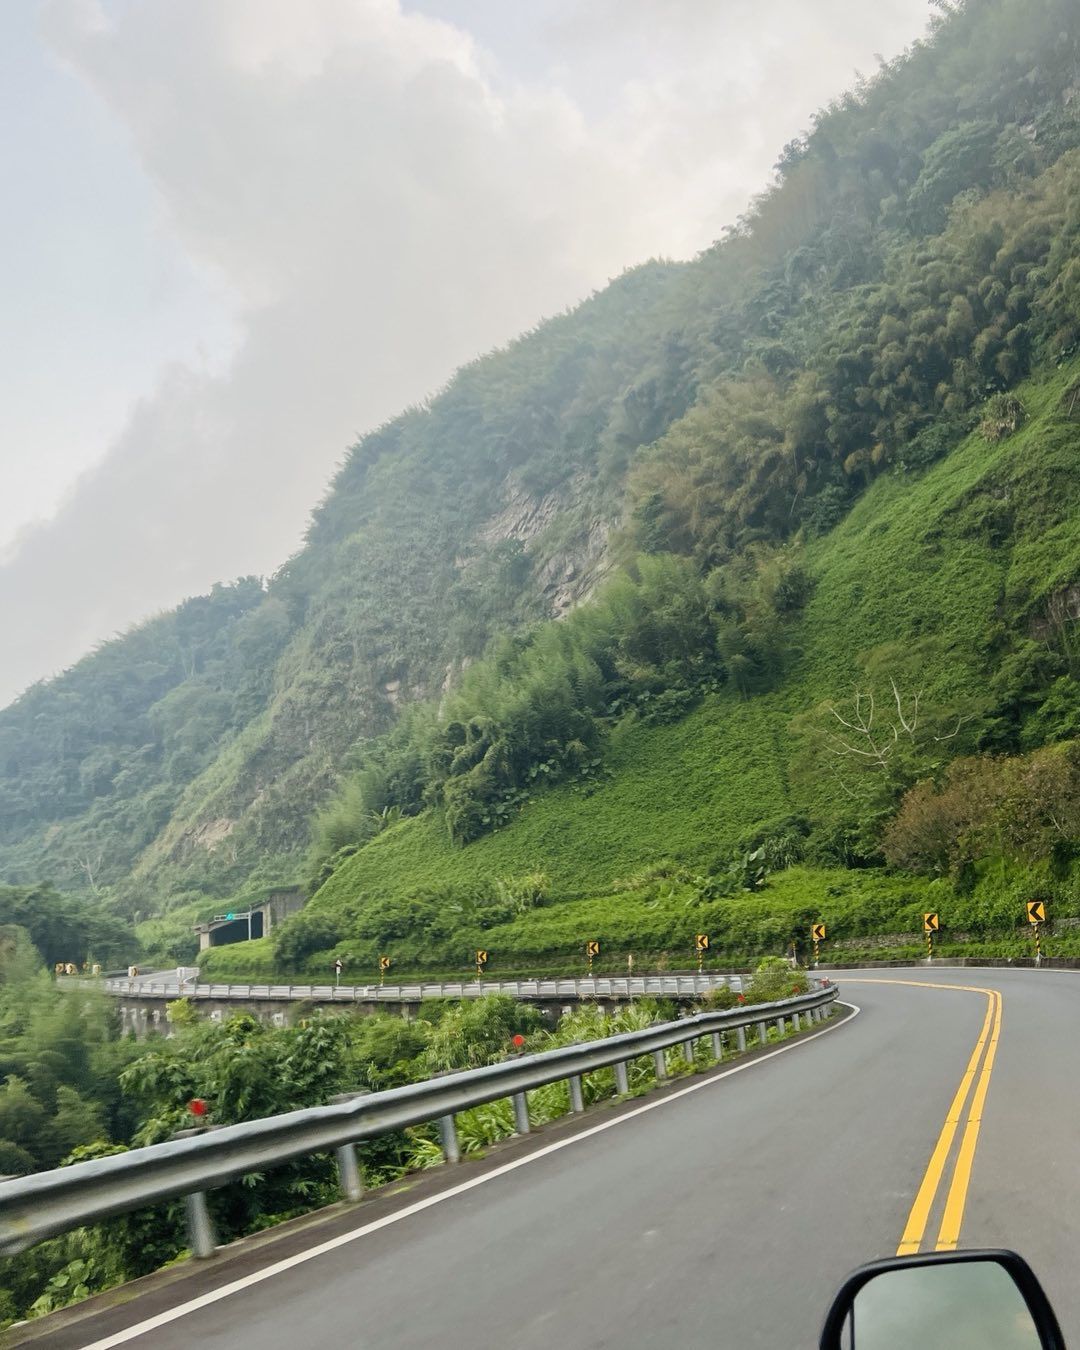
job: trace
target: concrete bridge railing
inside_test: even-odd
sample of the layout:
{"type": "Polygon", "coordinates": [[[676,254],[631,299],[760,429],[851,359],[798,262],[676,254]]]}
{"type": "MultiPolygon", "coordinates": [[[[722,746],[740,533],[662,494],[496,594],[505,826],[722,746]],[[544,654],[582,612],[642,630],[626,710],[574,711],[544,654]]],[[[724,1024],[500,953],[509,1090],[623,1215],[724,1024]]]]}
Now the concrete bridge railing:
{"type": "Polygon", "coordinates": [[[167,977],[114,978],[97,981],[67,978],[59,982],[68,987],[99,988],[111,995],[142,999],[172,1000],[181,998],[244,1002],[258,1001],[351,1003],[416,1003],[435,998],[471,999],[493,994],[506,994],[522,1000],[546,1001],[651,997],[696,998],[718,987],[729,986],[737,993],[743,990],[742,976],[704,973],[631,977],[597,977],[581,979],[539,979],[515,981],[473,981],[351,985],[340,984],[190,983],[167,977]]]}

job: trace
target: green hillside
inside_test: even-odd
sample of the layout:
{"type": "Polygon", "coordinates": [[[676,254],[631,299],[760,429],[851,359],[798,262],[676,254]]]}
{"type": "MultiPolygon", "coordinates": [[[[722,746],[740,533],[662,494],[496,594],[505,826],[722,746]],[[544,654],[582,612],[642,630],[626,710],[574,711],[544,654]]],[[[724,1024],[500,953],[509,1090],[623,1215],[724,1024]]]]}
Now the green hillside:
{"type": "Polygon", "coordinates": [[[660,953],[673,924],[751,924],[745,905],[831,886],[870,915],[876,896],[943,886],[984,918],[1018,877],[1043,877],[1067,905],[1071,846],[1080,829],[1073,792],[1080,603],[1075,473],[1080,407],[1080,14],[1073,0],[972,0],[939,6],[928,38],[825,109],[779,154],[774,181],[715,245],[687,264],[651,262],[456,375],[442,392],[351,446],[312,520],[304,547],[272,577],[225,584],[118,638],[0,712],[0,880],[25,888],[49,881],[137,924],[151,952],[187,955],[192,918],[271,885],[301,882],[318,894],[275,949],[213,957],[296,967],[338,948],[364,960],[391,943],[403,961],[455,967],[481,934],[492,949],[557,959],[572,927],[607,914],[605,933],[660,953]]]}
{"type": "MultiPolygon", "coordinates": [[[[614,724],[604,749],[604,779],[541,791],[507,826],[462,848],[452,845],[438,812],[399,822],[343,862],[309,905],[307,920],[323,914],[339,925],[339,948],[364,960],[392,948],[421,963],[464,963],[474,940],[511,962],[568,954],[589,934],[662,952],[706,924],[741,931],[775,913],[785,920],[795,897],[797,923],[825,900],[820,882],[803,873],[771,878],[757,895],[710,900],[686,874],[708,874],[758,835],[784,833],[784,817],[805,821],[798,854],[838,864],[838,836],[858,813],[816,753],[804,716],[829,699],[840,705],[856,683],[887,695],[890,676],[903,690],[920,689],[926,706],[962,710],[961,748],[1008,738],[1016,749],[1080,731],[1080,689],[1070,677],[1062,714],[1037,710],[1006,728],[1002,714],[1026,691],[1003,686],[1002,677],[1041,644],[1031,641],[1054,597],[1080,573],[1080,459],[1071,403],[1080,361],[1017,390],[1029,418],[1018,432],[993,445],[976,431],[943,461],[916,477],[899,474],[879,478],[841,525],[805,550],[814,590],[792,639],[802,656],[779,690],[747,698],[730,689],[704,695],[693,712],[671,725],[650,726],[633,714],[614,724]],[[474,920],[446,927],[446,904],[474,893],[497,895],[531,872],[547,876],[543,907],[503,924],[474,920]],[[413,920],[402,928],[396,920],[411,909],[413,920]],[[659,898],[656,879],[671,876],[659,898]]],[[[897,908],[876,913],[888,930],[896,916],[916,914],[924,886],[860,869],[830,876],[836,895],[880,893],[897,908]]]]}

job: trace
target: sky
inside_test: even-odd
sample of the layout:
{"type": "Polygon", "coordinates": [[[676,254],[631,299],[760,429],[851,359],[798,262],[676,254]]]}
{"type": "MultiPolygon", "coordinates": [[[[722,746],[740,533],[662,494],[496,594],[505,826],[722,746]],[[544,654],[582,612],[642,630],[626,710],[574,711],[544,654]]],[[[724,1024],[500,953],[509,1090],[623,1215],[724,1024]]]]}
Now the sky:
{"type": "Polygon", "coordinates": [[[0,7],[0,173],[8,189],[0,237],[0,705],[130,625],[224,579],[273,572],[299,545],[308,515],[355,437],[442,386],[457,366],[583,298],[626,268],[651,257],[688,258],[715,240],[767,183],[779,152],[819,108],[925,31],[928,0],[406,0],[9,0],[0,7]]]}

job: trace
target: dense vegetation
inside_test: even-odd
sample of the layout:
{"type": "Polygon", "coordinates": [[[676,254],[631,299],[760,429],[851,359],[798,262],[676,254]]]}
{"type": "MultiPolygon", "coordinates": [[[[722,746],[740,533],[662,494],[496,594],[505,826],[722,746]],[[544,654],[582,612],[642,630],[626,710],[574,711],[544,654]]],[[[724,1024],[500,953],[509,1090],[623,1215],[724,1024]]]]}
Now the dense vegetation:
{"type": "MultiPolygon", "coordinates": [[[[926,468],[948,457],[976,421],[993,437],[1014,435],[1024,411],[1010,402],[1017,381],[1070,355],[1077,338],[1078,16],[1068,0],[973,0],[939,6],[932,36],[827,109],[780,156],[775,183],[717,245],[689,265],[648,264],[569,313],[462,372],[440,396],[358,442],[314,515],[306,547],[266,585],[247,579],[218,589],[113,641],[0,714],[0,862],[10,883],[52,882],[103,897],[131,918],[172,907],[189,913],[250,886],[328,875],[335,856],[419,810],[439,811],[452,840],[465,844],[514,816],[539,783],[603,778],[606,729],[629,709],[672,719],[722,684],[746,698],[776,686],[820,633],[791,623],[808,597],[800,551],[826,539],[871,483],[889,477],[914,489],[926,468]],[[558,634],[531,625],[587,595],[620,554],[630,568],[595,608],[558,634]],[[305,861],[313,806],[333,793],[345,772],[346,794],[319,821],[317,857],[305,861]],[[462,681],[461,672],[498,634],[500,646],[462,681]],[[452,687],[446,707],[403,711],[452,687]]],[[[1038,577],[1010,614],[1029,624],[1074,578],[1052,591],[1038,577]]],[[[985,528],[1007,541],[1021,532],[1011,503],[987,503],[985,528]]],[[[740,826],[768,820],[762,810],[737,812],[740,826]]]]}
{"type": "MultiPolygon", "coordinates": [[[[289,1027],[272,1028],[243,1013],[219,1023],[200,1019],[184,1000],[170,1005],[171,1038],[118,1039],[103,1000],[85,993],[63,992],[45,975],[36,952],[21,929],[0,928],[0,1072],[0,1172],[10,1176],[73,1163],[168,1139],[192,1123],[191,1100],[205,1102],[209,1123],[232,1124],[327,1101],[340,1092],[392,1088],[439,1072],[493,1063],[514,1052],[512,1038],[520,1033],[529,1052],[644,1027],[671,1008],[642,1004],[607,1015],[594,1005],[564,1016],[554,1030],[545,1029],[536,1008],[493,996],[461,1005],[427,1004],[417,1020],[310,1013],[289,1027]]],[[[0,1260],[0,1326],[27,1316],[39,1316],[121,1281],[151,1272],[185,1252],[186,1234],[180,1201],[132,1213],[43,1242],[17,1257],[0,1260]]],[[[238,1182],[213,1190],[209,1203],[219,1240],[229,1240],[340,1199],[333,1158],[313,1156],[274,1170],[254,1186],[238,1182]]],[[[442,1161],[434,1127],[419,1127],[363,1143],[358,1151],[366,1185],[372,1185],[442,1161]]],[[[461,1149],[471,1155],[514,1132],[509,1101],[497,1101],[458,1115],[461,1149]]],[[[757,1002],[786,996],[806,982],[781,963],[782,969],[764,968],[746,995],[757,1002]]],[[[563,1081],[530,1094],[533,1123],[544,1123],[569,1111],[568,1089],[563,1081]]],[[[614,1072],[603,1069],[582,1079],[586,1103],[614,1095],[614,1072]]],[[[631,1065],[631,1091],[642,1091],[656,1080],[650,1056],[631,1065]]],[[[669,1055],[670,1073],[689,1071],[681,1052],[669,1055]]],[[[709,1066],[708,1046],[697,1049],[696,1068],[709,1066]]]]}

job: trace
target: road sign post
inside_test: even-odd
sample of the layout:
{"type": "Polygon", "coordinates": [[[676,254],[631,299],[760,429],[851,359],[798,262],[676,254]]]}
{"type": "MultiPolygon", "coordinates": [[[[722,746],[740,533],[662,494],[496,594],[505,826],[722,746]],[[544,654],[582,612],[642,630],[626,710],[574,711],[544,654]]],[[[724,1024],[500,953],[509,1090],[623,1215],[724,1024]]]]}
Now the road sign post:
{"type": "Polygon", "coordinates": [[[934,912],[924,913],[924,931],[926,935],[927,949],[927,963],[932,962],[933,956],[933,934],[938,931],[940,926],[938,913],[934,912]]]}
{"type": "Polygon", "coordinates": [[[1028,922],[1032,925],[1036,954],[1036,967],[1041,966],[1041,926],[1046,917],[1044,901],[1039,900],[1025,902],[1028,922]]]}
{"type": "Polygon", "coordinates": [[[379,982],[381,987],[384,983],[385,973],[390,967],[392,963],[390,957],[386,955],[380,955],[379,960],[379,967],[380,975],[379,982]]]}
{"type": "Polygon", "coordinates": [[[588,974],[591,979],[593,972],[593,961],[594,957],[598,956],[600,951],[600,945],[598,940],[589,940],[586,944],[586,951],[588,967],[588,974]]]}
{"type": "Polygon", "coordinates": [[[702,974],[704,953],[709,950],[710,944],[710,938],[708,934],[700,933],[695,935],[695,947],[697,955],[697,963],[698,973],[702,974]]]}
{"type": "Polygon", "coordinates": [[[811,935],[813,946],[813,959],[815,967],[818,963],[819,957],[819,943],[825,939],[826,933],[826,924],[819,922],[811,924],[811,935]]]}
{"type": "Polygon", "coordinates": [[[476,949],[475,955],[476,961],[476,976],[478,981],[482,979],[483,971],[488,959],[488,954],[486,949],[476,949]]]}

